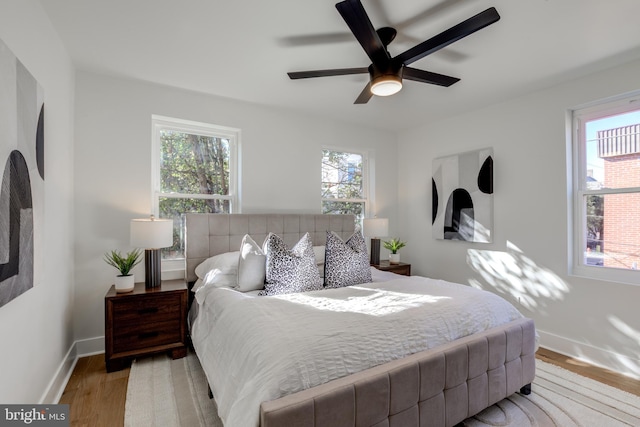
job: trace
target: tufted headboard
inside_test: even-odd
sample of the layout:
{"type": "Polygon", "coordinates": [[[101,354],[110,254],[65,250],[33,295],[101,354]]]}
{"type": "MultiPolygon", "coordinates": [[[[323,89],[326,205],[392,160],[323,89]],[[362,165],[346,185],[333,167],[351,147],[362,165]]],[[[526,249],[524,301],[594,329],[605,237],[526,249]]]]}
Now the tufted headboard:
{"type": "Polygon", "coordinates": [[[186,214],[186,281],[191,282],[196,281],[195,267],[209,257],[227,252],[238,251],[242,240],[245,234],[249,234],[260,245],[271,231],[282,237],[288,246],[293,246],[308,231],[314,246],[321,246],[326,244],[326,230],[335,231],[343,240],[352,235],[355,229],[355,215],[312,214],[186,214]]]}

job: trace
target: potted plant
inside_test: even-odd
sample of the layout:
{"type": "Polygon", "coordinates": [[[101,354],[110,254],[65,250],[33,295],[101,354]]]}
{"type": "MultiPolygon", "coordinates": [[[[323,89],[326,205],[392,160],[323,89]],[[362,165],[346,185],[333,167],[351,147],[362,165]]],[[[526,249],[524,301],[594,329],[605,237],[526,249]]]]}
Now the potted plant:
{"type": "Polygon", "coordinates": [[[398,250],[407,245],[405,243],[396,238],[392,238],[391,240],[383,242],[384,247],[390,251],[389,260],[390,264],[399,264],[400,260],[400,256],[398,250]]]}
{"type": "Polygon", "coordinates": [[[141,250],[135,249],[124,256],[118,251],[113,250],[109,252],[105,253],[104,259],[107,264],[117,269],[121,273],[115,277],[115,288],[117,293],[131,292],[134,288],[134,275],[129,272],[141,261],[141,250]]]}

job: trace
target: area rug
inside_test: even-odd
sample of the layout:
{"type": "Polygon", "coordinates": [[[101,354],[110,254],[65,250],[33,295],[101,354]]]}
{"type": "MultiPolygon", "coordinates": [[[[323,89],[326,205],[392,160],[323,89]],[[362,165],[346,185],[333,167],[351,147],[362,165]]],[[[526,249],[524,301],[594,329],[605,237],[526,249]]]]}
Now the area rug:
{"type": "MultiPolygon", "coordinates": [[[[640,426],[640,397],[619,390],[573,373],[553,365],[536,360],[536,378],[533,384],[533,392],[528,396],[516,394],[496,404],[477,415],[464,421],[460,426],[471,427],[595,427],[640,426]]],[[[187,357],[175,360],[162,356],[142,359],[133,363],[130,373],[125,408],[125,427],[198,427],[224,427],[218,416],[214,400],[208,398],[206,378],[196,356],[190,352],[187,357]]]]}

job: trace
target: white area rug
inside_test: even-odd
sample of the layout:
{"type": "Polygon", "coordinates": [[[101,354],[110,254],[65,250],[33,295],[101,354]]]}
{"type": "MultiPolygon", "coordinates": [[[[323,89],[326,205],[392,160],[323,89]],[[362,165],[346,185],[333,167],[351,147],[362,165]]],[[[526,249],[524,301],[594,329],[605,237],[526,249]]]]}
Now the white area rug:
{"type": "MultiPolygon", "coordinates": [[[[461,425],[468,427],[500,426],[506,427],[595,427],[640,426],[640,398],[541,361],[537,360],[537,373],[530,396],[516,394],[494,405],[476,416],[464,421],[461,425]]],[[[125,427],[197,427],[223,427],[217,413],[214,401],[208,398],[206,379],[197,357],[191,351],[186,358],[174,360],[164,356],[142,359],[133,363],[129,378],[125,412],[125,427]]]]}
{"type": "Polygon", "coordinates": [[[214,400],[208,397],[208,386],[206,377],[195,354],[190,351],[186,357],[174,360],[167,356],[163,355],[141,359],[133,362],[129,377],[125,407],[124,427],[195,427],[199,426],[216,427],[224,427],[218,416],[214,400]]]}
{"type": "Polygon", "coordinates": [[[464,427],[502,426],[517,427],[608,427],[627,426],[640,427],[640,397],[622,391],[550,364],[536,360],[536,377],[533,383],[531,395],[525,396],[516,393],[464,422],[464,427]]]}

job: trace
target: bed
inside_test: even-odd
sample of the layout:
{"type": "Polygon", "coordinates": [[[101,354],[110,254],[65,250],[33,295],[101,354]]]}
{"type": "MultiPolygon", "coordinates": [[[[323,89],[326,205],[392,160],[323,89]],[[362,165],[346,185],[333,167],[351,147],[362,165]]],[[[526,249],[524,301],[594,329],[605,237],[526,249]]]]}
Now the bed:
{"type": "MultiPolygon", "coordinates": [[[[190,323],[193,344],[208,379],[225,427],[272,426],[452,426],[516,392],[528,393],[535,374],[536,333],[533,322],[496,295],[461,285],[419,277],[404,277],[371,269],[373,281],[348,287],[266,297],[217,286],[201,287],[195,294],[190,323]]],[[[354,234],[354,218],[350,215],[278,214],[187,214],[186,276],[191,285],[199,280],[195,269],[213,256],[236,252],[247,234],[260,243],[272,232],[281,236],[291,247],[307,232],[315,247],[323,247],[329,229],[343,240],[354,234]]]]}

